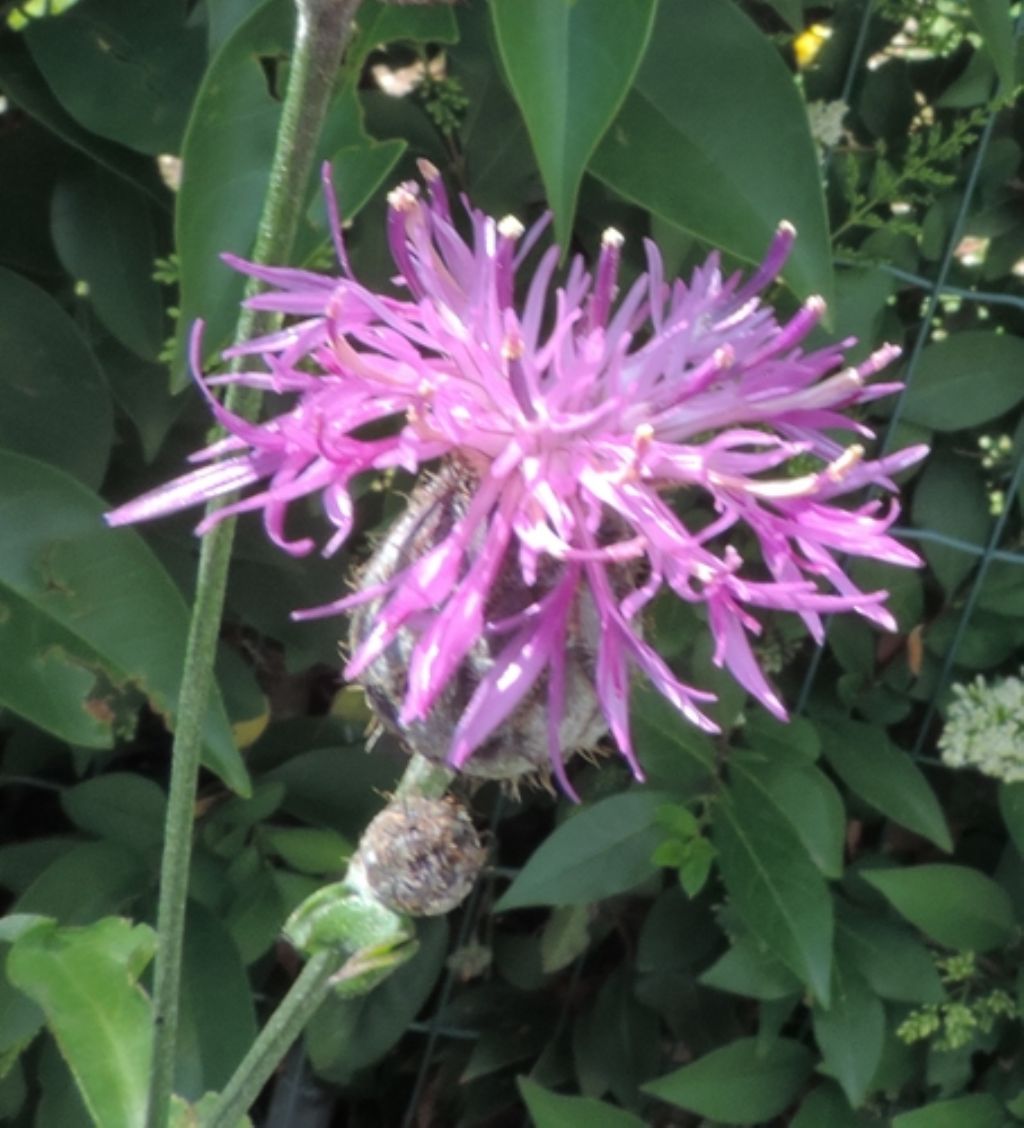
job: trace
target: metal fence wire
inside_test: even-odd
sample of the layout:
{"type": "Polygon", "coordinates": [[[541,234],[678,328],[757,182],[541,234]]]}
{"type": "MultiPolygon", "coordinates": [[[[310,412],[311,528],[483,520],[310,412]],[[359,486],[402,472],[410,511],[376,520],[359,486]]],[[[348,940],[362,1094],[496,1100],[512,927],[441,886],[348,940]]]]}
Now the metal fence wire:
{"type": "MultiPolygon", "coordinates": [[[[942,299],[950,297],[979,305],[1007,305],[1024,310],[1024,298],[951,285],[948,280],[955,254],[963,236],[994,131],[998,109],[994,105],[980,132],[960,203],[932,280],[886,264],[872,264],[903,282],[921,289],[924,299],[922,316],[901,374],[904,386],[881,438],[879,454],[890,449],[903,416],[907,395],[915,380],[924,348],[931,338],[942,299]]],[[[1024,553],[1002,547],[1015,497],[1024,481],[1024,442],[1017,441],[1004,504],[984,544],[974,544],[931,530],[896,526],[894,535],[913,541],[937,543],[977,559],[974,575],[964,596],[953,636],[915,736],[912,753],[920,759],[938,712],[939,701],[948,688],[966,632],[970,626],[989,570],[994,561],[1024,566],[1024,553]]],[[[415,1027],[426,1035],[416,1076],[401,1127],[413,1128],[442,1039],[478,1038],[480,1032],[448,1028],[443,1018],[458,985],[457,974],[450,966],[437,993],[433,1017],[415,1027]]],[[[866,0],[840,97],[848,105],[865,59],[870,21],[875,9],[874,0],[866,0]]],[[[456,952],[476,934],[488,899],[484,895],[488,878],[482,879],[463,912],[454,945],[456,952]]],[[[825,649],[823,645],[814,652],[798,695],[795,712],[802,712],[818,679],[825,649]]],[[[569,992],[554,1030],[563,1030],[569,1021],[569,992]]],[[[1014,22],[1014,42],[1018,45],[1024,25],[1024,5],[1014,22]]],[[[492,827],[502,820],[505,805],[499,798],[492,815],[492,827]]],[[[570,974],[579,975],[586,954],[577,960],[570,974]]],[[[854,264],[840,257],[835,261],[840,269],[854,264]]],[[[826,174],[831,173],[831,158],[826,160],[826,174]]]]}

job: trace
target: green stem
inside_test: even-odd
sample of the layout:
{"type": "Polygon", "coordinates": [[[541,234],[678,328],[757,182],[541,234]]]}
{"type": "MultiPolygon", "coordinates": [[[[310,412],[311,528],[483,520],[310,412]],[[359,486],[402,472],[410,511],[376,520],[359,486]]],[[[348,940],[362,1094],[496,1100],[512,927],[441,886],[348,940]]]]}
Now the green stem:
{"type": "MultiPolygon", "coordinates": [[[[315,952],[283,999],[234,1073],[204,1122],[205,1128],[233,1128],[254,1102],[295,1040],[332,989],[332,979],[352,956],[352,952],[340,944],[336,950],[315,952]]],[[[452,770],[434,763],[419,755],[413,755],[394,794],[396,799],[413,795],[435,798],[443,796],[455,775],[452,770]]]]}
{"type": "MultiPolygon", "coordinates": [[[[158,944],[154,980],[155,1030],[146,1128],[164,1128],[168,1122],[176,1052],[181,965],[196,792],[204,723],[208,705],[234,531],[234,521],[223,521],[202,540],[196,594],[186,651],[173,750],[157,921],[158,944]]],[[[288,83],[266,197],[253,254],[256,263],[283,263],[290,257],[301,209],[297,203],[305,198],[320,133],[359,0],[297,0],[297,25],[288,83]]],[[[242,342],[272,327],[272,317],[243,307],[236,327],[235,342],[242,342]]],[[[226,398],[229,409],[253,419],[259,408],[259,392],[234,385],[226,398]]]]}
{"type": "Polygon", "coordinates": [[[277,1009],[269,1019],[204,1121],[206,1128],[234,1128],[255,1101],[291,1046],[331,991],[331,979],[344,963],[345,953],[341,950],[316,952],[308,961],[277,1009]]]}
{"type": "Polygon", "coordinates": [[[436,763],[418,754],[413,754],[396,789],[396,798],[414,795],[430,798],[441,798],[456,775],[455,771],[441,764],[436,763]]]}

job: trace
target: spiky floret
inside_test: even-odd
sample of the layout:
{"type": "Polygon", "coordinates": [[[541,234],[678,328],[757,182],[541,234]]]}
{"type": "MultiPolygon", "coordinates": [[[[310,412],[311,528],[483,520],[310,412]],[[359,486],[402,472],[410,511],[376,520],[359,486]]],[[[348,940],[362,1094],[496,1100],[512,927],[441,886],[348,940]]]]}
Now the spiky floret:
{"type": "Polygon", "coordinates": [[[295,556],[314,550],[313,541],[288,539],[284,517],[293,500],[318,493],[334,530],[322,551],[335,552],[353,530],[352,480],[362,473],[456,461],[471,472],[472,494],[445,536],[396,573],[299,618],[337,614],[372,600],[380,610],[346,666],[346,676],[357,679],[403,631],[415,634],[399,720],[408,725],[426,717],[480,636],[499,638],[502,644],[451,736],[449,762],[460,767],[536,688],[546,684],[552,770],[567,788],[559,739],[566,681],[566,639],[583,593],[600,621],[593,682],[608,729],[638,776],[627,723],[630,670],[638,670],[696,726],[716,728],[700,708],[712,695],[681,683],[641,634],[640,613],[663,588],[706,609],[716,660],[777,717],[786,712],[750,649],[759,609],[796,612],[819,641],[824,613],[851,611],[891,630],[885,591],[861,592],[843,567],[847,555],[915,566],[918,557],[887,535],[898,505],[873,499],[845,508],[835,502],[870,484],[892,493],[892,476],[923,457],[921,446],[869,461],[861,444],[840,445],[835,432],[872,436],[847,410],[896,390],[898,383],[868,383],[899,351],[886,346],[855,367],[842,364],[848,341],[804,352],[802,344],[825,311],[821,298],[811,298],[785,322],[760,297],[785,263],[796,232],[782,223],[762,264],[749,279],[723,275],[715,254],[687,280],[668,281],[656,246],[645,243],[647,270],[621,295],[617,291],[622,235],[607,231],[592,275],[577,258],[556,285],[559,249],[548,247],[527,280],[519,277],[545,226],[493,219],[466,205],[470,235],[459,233],[437,170],[423,164],[426,194],[409,182],[389,195],[388,234],[400,297],[377,294],[353,278],[334,217],[342,276],[226,261],[269,287],[247,304],[287,316],[286,328],[227,352],[260,360],[258,369],[199,381],[228,436],[194,456],[199,469],[109,514],[112,525],[149,519],[238,490],[246,493],[201,522],[200,533],[231,514],[261,509],[269,537],[295,556]],[[227,382],[255,386],[285,401],[278,415],[251,424],[224,410],[208,389],[227,382]],[[535,597],[509,621],[488,618],[489,595],[509,568],[535,597]],[[689,524],[669,504],[679,490],[705,499],[704,519],[689,524]],[[626,592],[615,578],[625,566],[641,579],[626,592]]]}

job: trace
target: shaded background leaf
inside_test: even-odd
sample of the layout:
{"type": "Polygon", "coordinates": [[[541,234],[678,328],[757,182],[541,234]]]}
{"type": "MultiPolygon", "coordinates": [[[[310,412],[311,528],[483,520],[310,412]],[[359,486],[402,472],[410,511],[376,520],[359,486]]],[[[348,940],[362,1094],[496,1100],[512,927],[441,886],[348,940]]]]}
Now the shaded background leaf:
{"type": "Polygon", "coordinates": [[[1009,897],[993,880],[977,870],[964,866],[933,864],[891,870],[864,870],[860,875],[883,894],[900,913],[932,939],[952,949],[986,951],[1008,943],[1013,931],[1013,914],[1009,897]]]}
{"type": "Polygon", "coordinates": [[[747,16],[725,0],[683,0],[661,4],[648,50],[631,93],[591,162],[591,170],[617,192],[678,226],[748,262],[760,261],[779,222],[785,218],[797,226],[799,237],[783,276],[802,298],[816,292],[830,300],[833,286],[826,220],[818,162],[802,102],[781,60],[747,16]]]}
{"type": "Polygon", "coordinates": [[[0,371],[5,405],[0,421],[0,447],[50,462],[93,488],[100,484],[106,467],[113,435],[113,415],[109,392],[101,369],[72,320],[46,292],[15,274],[0,267],[0,355],[5,359],[0,371]]]}
{"type": "MultiPolygon", "coordinates": [[[[117,726],[132,718],[142,698],[172,723],[177,703],[188,618],[186,603],[142,538],[132,530],[109,531],[102,521],[105,503],[61,471],[20,455],[0,452],[0,511],[6,531],[0,561],[0,593],[11,598],[15,614],[0,621],[2,685],[17,687],[20,698],[6,702],[46,727],[49,710],[49,665],[72,666],[74,677],[62,686],[79,711],[87,711],[93,722],[90,744],[110,747],[117,726]]],[[[247,791],[248,781],[219,694],[214,694],[206,724],[206,761],[234,790],[247,791]]],[[[69,698],[58,701],[57,710],[69,710],[69,698]]]]}
{"type": "Polygon", "coordinates": [[[648,44],[658,0],[492,0],[490,8],[504,68],[525,121],[554,215],[555,237],[566,248],[573,225],[578,188],[588,161],[627,94],[648,44]]]}

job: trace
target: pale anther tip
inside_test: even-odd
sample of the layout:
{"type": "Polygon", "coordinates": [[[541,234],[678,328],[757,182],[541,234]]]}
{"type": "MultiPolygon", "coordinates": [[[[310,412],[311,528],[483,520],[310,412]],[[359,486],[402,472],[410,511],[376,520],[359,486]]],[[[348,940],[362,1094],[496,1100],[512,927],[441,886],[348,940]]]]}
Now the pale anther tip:
{"type": "Polygon", "coordinates": [[[784,219],[779,222],[777,229],[777,234],[784,235],[791,237],[795,237],[797,233],[797,229],[793,223],[786,219],[784,219]]]}
{"type": "Polygon", "coordinates": [[[500,235],[506,238],[513,239],[518,239],[525,231],[524,225],[513,215],[507,215],[498,222],[497,229],[500,235]]]}
{"type": "Polygon", "coordinates": [[[610,227],[604,230],[601,240],[603,248],[618,249],[624,244],[625,238],[623,234],[616,228],[610,227]]]}
{"type": "Polygon", "coordinates": [[[502,344],[501,354],[505,360],[518,360],[524,355],[525,349],[525,345],[522,339],[518,337],[506,337],[502,344]]]}
{"type": "Polygon", "coordinates": [[[734,363],[735,357],[735,350],[731,345],[728,344],[717,347],[712,355],[715,363],[718,368],[728,368],[734,363]]]}
{"type": "Polygon", "coordinates": [[[827,302],[821,295],[815,294],[809,297],[805,303],[805,308],[808,312],[819,315],[823,314],[827,308],[827,302]]]}
{"type": "Polygon", "coordinates": [[[403,184],[398,186],[388,193],[387,200],[388,204],[393,210],[403,212],[411,210],[417,205],[417,193],[415,185],[403,184]]]}
{"type": "Polygon", "coordinates": [[[425,158],[419,158],[417,161],[417,168],[424,180],[430,184],[440,179],[441,175],[438,169],[432,162],[425,158]]]}

